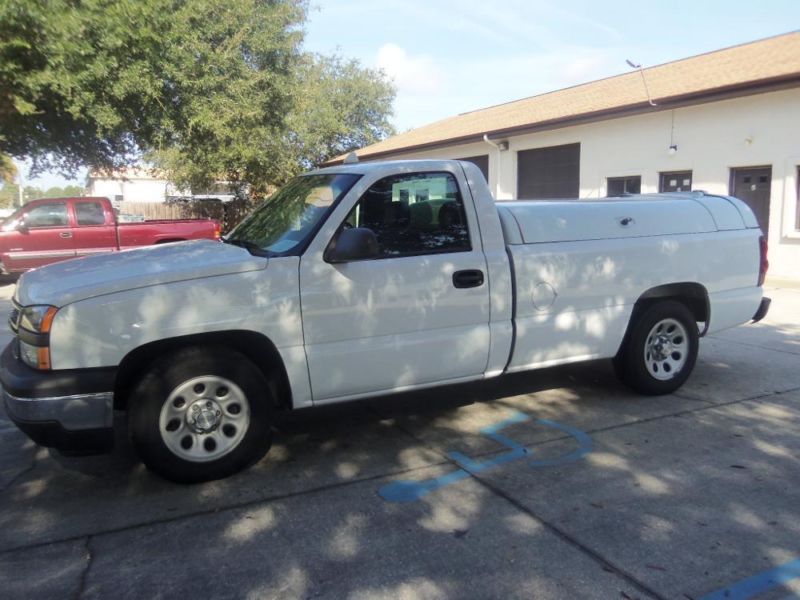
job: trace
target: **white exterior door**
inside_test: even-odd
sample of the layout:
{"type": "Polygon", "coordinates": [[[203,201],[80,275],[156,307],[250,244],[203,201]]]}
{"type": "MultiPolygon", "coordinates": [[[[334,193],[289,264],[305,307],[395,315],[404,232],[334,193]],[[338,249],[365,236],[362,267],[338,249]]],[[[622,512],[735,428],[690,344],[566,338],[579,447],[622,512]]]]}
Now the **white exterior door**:
{"type": "Polygon", "coordinates": [[[357,199],[345,198],[352,206],[340,227],[368,227],[376,233],[381,254],[375,259],[333,264],[325,262],[320,252],[306,252],[301,261],[301,295],[304,335],[314,402],[381,392],[396,391],[434,382],[480,377],[486,369],[489,351],[489,284],[474,209],[462,173],[455,172],[403,173],[376,181],[357,199]]]}

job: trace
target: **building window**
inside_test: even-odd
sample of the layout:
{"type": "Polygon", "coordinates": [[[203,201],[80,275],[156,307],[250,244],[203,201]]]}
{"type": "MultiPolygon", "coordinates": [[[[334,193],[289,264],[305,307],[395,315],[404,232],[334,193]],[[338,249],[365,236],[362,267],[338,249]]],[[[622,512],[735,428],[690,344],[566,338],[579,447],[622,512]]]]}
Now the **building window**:
{"type": "Polygon", "coordinates": [[[684,192],[691,191],[692,187],[692,171],[683,171],[679,172],[664,172],[660,173],[659,192],[684,192]]]}
{"type": "Polygon", "coordinates": [[[607,196],[610,197],[621,196],[629,194],[637,194],[641,193],[641,176],[628,176],[624,177],[619,177],[607,178],[607,196]]]}
{"type": "Polygon", "coordinates": [[[487,182],[489,178],[489,155],[481,155],[479,156],[475,156],[458,159],[459,160],[470,162],[478,166],[483,175],[487,182]]]}
{"type": "Polygon", "coordinates": [[[519,199],[577,198],[579,194],[580,160],[580,143],[522,151],[518,152],[517,195],[519,199]]]}

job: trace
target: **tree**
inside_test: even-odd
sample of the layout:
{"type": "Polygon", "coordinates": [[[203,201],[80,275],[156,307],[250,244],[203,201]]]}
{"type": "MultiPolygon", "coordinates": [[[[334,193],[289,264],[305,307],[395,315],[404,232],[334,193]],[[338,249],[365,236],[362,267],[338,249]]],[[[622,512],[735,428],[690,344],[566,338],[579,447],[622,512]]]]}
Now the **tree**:
{"type": "MultiPolygon", "coordinates": [[[[75,185],[68,185],[63,187],[55,186],[51,187],[46,190],[32,186],[26,186],[23,190],[23,203],[27,203],[31,200],[43,198],[57,198],[80,197],[85,196],[85,188],[75,185]]],[[[4,183],[0,189],[0,208],[8,208],[16,206],[19,200],[19,185],[15,183],[4,183]]]]}
{"type": "Polygon", "coordinates": [[[395,132],[388,120],[395,94],[392,85],[386,81],[382,72],[363,68],[354,60],[345,61],[341,57],[307,56],[301,71],[302,93],[295,111],[290,115],[288,143],[295,163],[304,169],[311,168],[332,158],[379,141],[395,132]]]}
{"type": "Polygon", "coordinates": [[[63,187],[54,186],[44,192],[43,198],[54,198],[63,197],[67,198],[72,197],[81,197],[85,196],[85,188],[77,185],[67,185],[63,187]]]}
{"type": "Polygon", "coordinates": [[[17,206],[19,195],[19,186],[12,182],[5,182],[0,189],[0,208],[12,208],[17,206]]]}
{"type": "Polygon", "coordinates": [[[7,155],[0,153],[0,183],[11,183],[17,174],[17,169],[11,157],[7,155]]]}
{"type": "Polygon", "coordinates": [[[311,56],[301,51],[302,27],[306,17],[306,0],[10,0],[0,2],[0,157],[31,157],[35,170],[54,167],[69,176],[82,166],[111,170],[142,160],[160,168],[180,185],[202,188],[218,178],[246,186],[256,193],[331,154],[391,133],[386,119],[394,93],[379,73],[360,68],[357,63],[311,56]]]}

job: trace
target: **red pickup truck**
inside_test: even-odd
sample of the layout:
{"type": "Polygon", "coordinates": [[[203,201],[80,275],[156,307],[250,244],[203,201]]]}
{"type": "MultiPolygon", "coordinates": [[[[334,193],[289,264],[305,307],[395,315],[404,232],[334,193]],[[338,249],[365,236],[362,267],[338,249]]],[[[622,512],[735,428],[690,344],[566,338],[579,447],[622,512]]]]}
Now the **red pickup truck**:
{"type": "Polygon", "coordinates": [[[112,252],[140,246],[196,239],[220,239],[220,222],[208,219],[160,220],[118,224],[114,209],[106,197],[84,197],[79,198],[57,198],[33,200],[5,219],[0,227],[0,272],[5,274],[20,273],[36,267],[67,259],[100,253],[112,252]]]}

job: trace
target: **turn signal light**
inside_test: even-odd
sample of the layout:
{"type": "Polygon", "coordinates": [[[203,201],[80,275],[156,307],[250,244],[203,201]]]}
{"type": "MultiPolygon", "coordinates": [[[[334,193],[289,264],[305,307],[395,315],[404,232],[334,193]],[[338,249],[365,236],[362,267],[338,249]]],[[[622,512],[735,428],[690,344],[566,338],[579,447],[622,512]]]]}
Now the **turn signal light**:
{"type": "Polygon", "coordinates": [[[38,347],[38,369],[43,370],[51,370],[51,365],[49,347],[38,347]]]}

